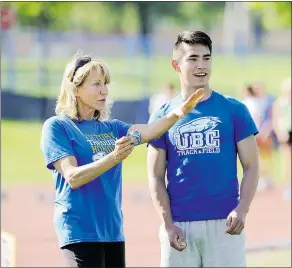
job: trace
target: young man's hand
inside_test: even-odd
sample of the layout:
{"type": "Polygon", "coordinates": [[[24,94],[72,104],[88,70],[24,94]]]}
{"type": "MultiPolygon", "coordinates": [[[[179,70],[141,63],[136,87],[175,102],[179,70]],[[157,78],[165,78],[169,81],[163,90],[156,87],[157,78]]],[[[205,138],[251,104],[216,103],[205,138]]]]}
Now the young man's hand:
{"type": "Polygon", "coordinates": [[[166,232],[168,233],[169,243],[170,241],[170,246],[179,251],[183,251],[186,248],[187,244],[185,241],[184,235],[181,229],[174,224],[173,224],[170,226],[166,227],[166,232]]]}
{"type": "Polygon", "coordinates": [[[226,225],[227,227],[225,233],[232,235],[239,235],[243,231],[245,224],[246,214],[247,213],[238,207],[237,207],[228,215],[226,225]]]}

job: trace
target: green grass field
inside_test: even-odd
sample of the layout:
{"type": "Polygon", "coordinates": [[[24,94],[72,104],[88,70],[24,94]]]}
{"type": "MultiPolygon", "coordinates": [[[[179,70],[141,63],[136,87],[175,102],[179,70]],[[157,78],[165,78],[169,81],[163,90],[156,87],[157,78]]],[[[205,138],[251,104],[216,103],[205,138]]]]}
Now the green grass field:
{"type": "MultiPolygon", "coordinates": [[[[1,147],[2,151],[1,164],[1,176],[3,185],[35,183],[52,183],[52,175],[50,171],[46,169],[43,155],[40,149],[40,140],[42,124],[34,122],[18,122],[2,120],[1,129],[1,147]]],[[[146,145],[141,145],[134,151],[124,163],[123,167],[124,181],[146,181],[146,145]]]]}
{"type": "MultiPolygon", "coordinates": [[[[243,84],[258,80],[265,81],[268,91],[276,95],[279,89],[279,86],[283,78],[291,75],[291,60],[289,55],[278,56],[269,55],[250,55],[240,59],[233,57],[221,55],[214,55],[211,82],[212,87],[224,93],[234,96],[239,96],[239,92],[243,84]]],[[[145,95],[150,95],[156,92],[165,84],[172,81],[179,88],[179,83],[178,76],[171,66],[171,53],[168,57],[155,57],[148,60],[137,57],[132,60],[125,58],[103,58],[110,70],[112,77],[112,81],[110,86],[111,94],[115,99],[138,99],[145,95]]],[[[47,81],[41,85],[39,76],[40,62],[36,60],[24,58],[19,58],[14,62],[16,91],[25,94],[37,96],[47,96],[56,97],[58,93],[65,66],[69,59],[51,60],[49,59],[44,63],[48,73],[47,81]]],[[[7,59],[1,59],[2,71],[2,89],[8,88],[7,63],[7,59]]]]}
{"type": "MultiPolygon", "coordinates": [[[[52,183],[52,175],[50,171],[46,169],[44,159],[40,149],[41,123],[33,122],[23,122],[2,120],[1,127],[1,148],[2,152],[1,163],[1,172],[2,184],[7,185],[16,184],[39,183],[52,183]]],[[[123,180],[126,182],[132,181],[143,182],[147,181],[146,159],[147,151],[146,145],[142,145],[137,147],[129,157],[123,162],[123,180]]],[[[275,173],[275,177],[280,183],[281,179],[278,173],[280,160],[278,154],[275,152],[275,165],[274,169],[275,173]]],[[[242,175],[242,170],[239,166],[239,179],[242,175]]]]}

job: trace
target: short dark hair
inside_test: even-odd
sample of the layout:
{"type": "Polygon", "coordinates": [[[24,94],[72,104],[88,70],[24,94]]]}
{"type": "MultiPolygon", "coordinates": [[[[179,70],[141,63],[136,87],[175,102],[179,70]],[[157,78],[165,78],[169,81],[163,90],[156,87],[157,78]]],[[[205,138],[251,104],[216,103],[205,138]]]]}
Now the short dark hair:
{"type": "Polygon", "coordinates": [[[212,54],[212,41],[210,37],[205,33],[201,31],[191,31],[187,30],[182,32],[178,35],[177,40],[175,43],[173,51],[174,57],[175,59],[177,55],[177,53],[182,43],[191,44],[199,44],[208,47],[210,51],[210,54],[212,54]]]}

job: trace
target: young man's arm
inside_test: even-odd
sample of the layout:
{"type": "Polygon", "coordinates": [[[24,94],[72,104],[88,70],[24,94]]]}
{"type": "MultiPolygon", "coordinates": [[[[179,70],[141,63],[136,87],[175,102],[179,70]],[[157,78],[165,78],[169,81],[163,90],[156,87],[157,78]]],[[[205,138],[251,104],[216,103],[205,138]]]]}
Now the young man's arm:
{"type": "Polygon", "coordinates": [[[257,146],[254,135],[250,135],[250,136],[242,140],[237,143],[237,148],[240,161],[243,168],[243,177],[240,188],[240,201],[238,205],[229,215],[227,219],[227,226],[226,232],[232,235],[241,233],[244,227],[246,214],[248,213],[249,209],[254,197],[257,188],[259,176],[259,160],[257,146]]]}
{"type": "Polygon", "coordinates": [[[166,151],[162,149],[149,145],[147,159],[148,173],[149,187],[153,203],[169,236],[170,244],[172,247],[180,251],[183,250],[184,237],[183,233],[180,228],[174,225],[172,218],[170,207],[169,195],[168,195],[165,183],[166,157],[166,151]]]}

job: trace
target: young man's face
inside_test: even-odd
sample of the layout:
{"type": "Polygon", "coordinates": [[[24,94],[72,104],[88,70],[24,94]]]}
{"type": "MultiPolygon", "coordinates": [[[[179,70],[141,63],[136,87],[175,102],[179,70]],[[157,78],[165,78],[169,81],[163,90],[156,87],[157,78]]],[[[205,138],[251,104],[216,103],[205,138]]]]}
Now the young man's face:
{"type": "Polygon", "coordinates": [[[200,88],[208,85],[211,72],[211,54],[209,48],[205,46],[198,44],[191,45],[184,43],[180,46],[181,51],[181,55],[179,60],[173,60],[172,64],[175,70],[179,72],[183,82],[185,85],[200,88]]]}

